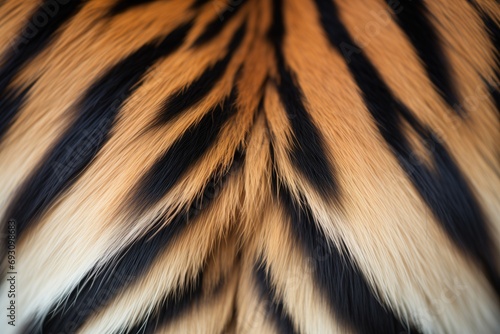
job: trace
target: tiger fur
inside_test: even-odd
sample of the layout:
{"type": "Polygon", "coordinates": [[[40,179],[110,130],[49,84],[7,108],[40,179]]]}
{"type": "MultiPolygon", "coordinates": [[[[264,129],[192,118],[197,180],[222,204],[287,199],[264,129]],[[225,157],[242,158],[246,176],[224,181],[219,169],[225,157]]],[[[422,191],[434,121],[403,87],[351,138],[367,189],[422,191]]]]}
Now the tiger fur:
{"type": "Polygon", "coordinates": [[[2,0],[0,6],[0,214],[2,225],[1,333],[500,333],[500,197],[499,42],[500,4],[494,0],[156,0],[2,0]]]}

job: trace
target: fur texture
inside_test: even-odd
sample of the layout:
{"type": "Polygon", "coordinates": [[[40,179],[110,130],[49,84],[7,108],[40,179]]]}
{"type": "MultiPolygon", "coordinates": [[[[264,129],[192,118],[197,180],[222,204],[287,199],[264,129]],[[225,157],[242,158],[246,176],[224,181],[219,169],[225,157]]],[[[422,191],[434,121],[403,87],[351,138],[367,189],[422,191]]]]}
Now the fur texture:
{"type": "Polygon", "coordinates": [[[500,329],[500,201],[499,38],[500,6],[496,0],[457,1],[389,0],[157,0],[0,0],[0,217],[3,230],[0,333],[499,333],[500,329]]]}

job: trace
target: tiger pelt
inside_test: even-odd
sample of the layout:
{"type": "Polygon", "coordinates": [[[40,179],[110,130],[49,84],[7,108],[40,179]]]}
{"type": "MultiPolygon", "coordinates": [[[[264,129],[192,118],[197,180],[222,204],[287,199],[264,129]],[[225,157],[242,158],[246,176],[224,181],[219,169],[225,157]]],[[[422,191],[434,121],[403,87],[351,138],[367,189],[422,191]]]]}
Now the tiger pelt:
{"type": "Polygon", "coordinates": [[[500,54],[500,3],[494,0],[0,0],[0,202],[1,236],[0,333],[500,333],[500,54]]]}

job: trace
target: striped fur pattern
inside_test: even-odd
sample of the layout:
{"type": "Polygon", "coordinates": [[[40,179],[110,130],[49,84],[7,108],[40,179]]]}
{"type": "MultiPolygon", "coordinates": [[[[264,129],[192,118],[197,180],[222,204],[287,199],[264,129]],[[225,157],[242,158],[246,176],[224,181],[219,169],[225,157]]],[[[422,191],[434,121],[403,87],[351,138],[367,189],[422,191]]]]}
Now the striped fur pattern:
{"type": "Polygon", "coordinates": [[[2,231],[1,333],[500,333],[500,188],[499,2],[494,0],[93,0],[0,0],[0,212],[2,231]],[[8,317],[11,300],[15,303],[15,321],[8,317]]]}

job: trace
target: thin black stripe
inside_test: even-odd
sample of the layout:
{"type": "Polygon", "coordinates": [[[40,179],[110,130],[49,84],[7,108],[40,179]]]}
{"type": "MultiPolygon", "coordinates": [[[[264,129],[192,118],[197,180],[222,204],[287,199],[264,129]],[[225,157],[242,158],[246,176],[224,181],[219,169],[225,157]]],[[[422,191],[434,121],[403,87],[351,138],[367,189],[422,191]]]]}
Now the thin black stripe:
{"type": "Polygon", "coordinates": [[[132,9],[155,2],[157,1],[155,0],[118,0],[113,6],[110,10],[109,13],[111,15],[117,15],[132,9]]]}
{"type": "MultiPolygon", "coordinates": [[[[223,293],[228,277],[224,276],[220,277],[217,283],[208,289],[204,288],[204,275],[209,264],[205,262],[200,269],[196,277],[188,282],[186,286],[179,291],[178,290],[170,292],[162,301],[155,311],[151,314],[147,315],[133,327],[125,331],[124,329],[118,330],[115,334],[123,333],[130,334],[153,334],[159,329],[164,328],[170,323],[189,309],[193,309],[200,302],[215,300],[218,294],[223,293]]],[[[220,333],[227,333],[224,330],[220,333]]]]}
{"type": "Polygon", "coordinates": [[[273,22],[268,33],[268,36],[274,48],[279,77],[276,83],[277,90],[290,122],[293,133],[293,138],[290,156],[290,160],[294,165],[323,196],[329,197],[333,194],[338,198],[339,190],[335,178],[334,170],[328,159],[320,131],[317,129],[304,105],[305,98],[301,89],[296,81],[294,73],[287,66],[285,58],[282,50],[284,41],[285,29],[282,13],[282,0],[273,0],[273,22]]]}
{"type": "Polygon", "coordinates": [[[144,319],[140,323],[124,332],[120,331],[116,333],[137,334],[154,334],[157,330],[165,326],[173,320],[181,315],[196,303],[198,303],[203,296],[203,268],[194,280],[189,282],[180,292],[178,291],[170,293],[162,302],[157,310],[152,315],[148,315],[148,319],[144,319]]]}
{"type": "Polygon", "coordinates": [[[15,117],[22,106],[29,91],[32,85],[30,85],[23,89],[18,89],[8,88],[0,93],[0,143],[3,136],[7,131],[9,127],[12,123],[15,117]]]}
{"type": "Polygon", "coordinates": [[[121,61],[110,69],[96,82],[91,86],[77,106],[78,113],[74,122],[46,156],[41,164],[24,183],[7,211],[7,217],[16,219],[18,223],[18,235],[50,205],[61,193],[75,182],[78,176],[92,161],[107,140],[116,116],[124,102],[138,87],[141,79],[148,69],[160,58],[166,56],[180,46],[191,26],[191,22],[177,28],[166,37],[161,40],[145,45],[121,61]]]}
{"type": "Polygon", "coordinates": [[[396,16],[398,24],[411,41],[427,72],[428,76],[446,102],[457,112],[461,111],[457,90],[452,81],[452,76],[450,70],[450,65],[441,46],[441,39],[438,33],[433,26],[429,18],[429,13],[424,1],[420,0],[402,0],[396,6],[394,0],[385,0],[396,16]]]}
{"type": "MultiPolygon", "coordinates": [[[[488,82],[488,90],[490,93],[495,104],[496,109],[497,111],[497,115],[499,115],[500,117],[500,89],[498,84],[489,84],[488,82]]],[[[497,82],[500,82],[500,72],[496,70],[496,74],[497,82]]]]}
{"type": "MultiPolygon", "coordinates": [[[[169,191],[188,168],[199,160],[204,153],[212,146],[224,124],[237,111],[235,103],[237,92],[236,84],[229,97],[225,98],[223,102],[214,107],[196,124],[190,127],[165,153],[144,176],[137,197],[143,203],[154,203],[162,197],[169,191]]],[[[216,82],[220,80],[226,69],[235,51],[241,43],[246,30],[246,25],[244,22],[235,33],[229,44],[226,56],[212,67],[204,72],[201,77],[184,90],[180,90],[169,97],[161,110],[155,126],[164,124],[183,111],[197,103],[212,89],[216,82]]]]}
{"type": "Polygon", "coordinates": [[[83,0],[63,1],[44,0],[40,6],[36,9],[28,20],[26,25],[19,34],[13,44],[4,57],[0,71],[0,140],[1,140],[19,112],[27,92],[25,89],[21,91],[8,88],[14,78],[26,63],[32,59],[44,49],[55,37],[60,27],[76,15],[86,1],[83,0]]]}
{"type": "MultiPolygon", "coordinates": [[[[119,329],[115,334],[123,333],[130,334],[155,334],[157,329],[165,328],[170,323],[189,309],[193,309],[200,302],[215,300],[218,294],[223,293],[228,277],[224,276],[220,277],[217,283],[208,289],[204,288],[204,275],[209,264],[205,262],[195,278],[188,282],[187,286],[183,287],[181,291],[174,291],[169,293],[162,301],[157,309],[151,314],[147,315],[133,327],[125,331],[119,329]]],[[[220,333],[226,333],[224,330],[220,333]]]]}
{"type": "Polygon", "coordinates": [[[400,165],[443,228],[457,245],[464,251],[475,257],[483,267],[490,282],[500,296],[500,279],[496,268],[493,254],[496,254],[482,211],[459,168],[444,146],[436,140],[435,135],[430,129],[424,129],[406,106],[395,98],[386,84],[381,78],[378,72],[356,44],[338,17],[335,3],[329,0],[315,0],[320,14],[321,23],[332,46],[342,54],[360,90],[366,106],[375,121],[380,132],[398,160],[400,165]],[[427,168],[425,163],[416,163],[412,157],[419,156],[413,153],[410,145],[402,130],[403,118],[416,130],[423,144],[427,145],[434,169],[427,168]]]}
{"type": "Polygon", "coordinates": [[[493,100],[495,104],[498,116],[500,113],[500,88],[498,82],[500,82],[500,27],[495,21],[495,20],[482,10],[476,2],[472,2],[473,7],[477,10],[482,19],[484,26],[486,29],[493,47],[493,51],[495,55],[495,73],[496,83],[491,83],[487,82],[487,87],[493,100]]]}
{"type": "Polygon", "coordinates": [[[299,332],[295,327],[290,316],[286,310],[283,302],[276,296],[276,291],[271,282],[271,278],[266,270],[264,260],[260,258],[254,269],[255,280],[259,289],[261,296],[261,298],[264,302],[266,316],[270,317],[279,333],[286,334],[294,334],[299,332]]]}
{"type": "Polygon", "coordinates": [[[483,13],[483,19],[484,23],[487,28],[489,33],[490,39],[494,48],[495,56],[496,66],[495,70],[496,84],[489,84],[488,87],[497,110],[497,113],[500,115],[500,60],[500,26],[489,16],[483,13]]]}
{"type": "Polygon", "coordinates": [[[244,37],[247,25],[243,24],[234,34],[228,46],[228,50],[225,56],[203,72],[201,76],[184,88],[179,89],[168,97],[161,108],[158,117],[153,125],[154,126],[164,125],[183,112],[200,102],[203,98],[207,96],[210,92],[221,79],[225,73],[228,66],[235,52],[240,45],[244,37]]]}
{"type": "Polygon", "coordinates": [[[310,258],[315,261],[313,274],[320,287],[325,294],[332,310],[338,320],[358,333],[418,333],[415,329],[408,330],[396,317],[388,307],[380,303],[373,293],[363,274],[351,257],[345,246],[340,251],[319,228],[310,209],[304,201],[300,204],[295,201],[287,188],[283,185],[278,184],[277,176],[273,175],[273,184],[276,195],[290,217],[292,230],[295,236],[310,258]]]}
{"type": "MultiPolygon", "coordinates": [[[[183,232],[188,224],[196,223],[195,218],[204,210],[209,208],[227,181],[230,172],[238,169],[245,157],[241,152],[237,151],[234,156],[231,167],[223,171],[214,172],[198,197],[169,223],[164,227],[167,216],[161,216],[151,223],[152,229],[145,235],[128,246],[115,257],[117,261],[112,261],[103,266],[91,271],[68,296],[68,305],[59,307],[54,306],[43,321],[42,325],[32,324],[29,333],[73,332],[78,330],[89,318],[92,314],[108,305],[118,293],[145,274],[159,254],[169,246],[179,234],[183,232]]],[[[198,284],[196,280],[190,289],[184,290],[185,294],[181,304],[172,305],[172,301],[166,301],[165,307],[157,320],[169,321],[181,312],[174,307],[185,305],[195,301],[200,291],[195,288],[198,284]]]]}
{"type": "Polygon", "coordinates": [[[484,26],[487,30],[496,53],[497,60],[500,56],[499,51],[500,53],[500,27],[490,15],[484,11],[478,3],[474,0],[468,0],[469,4],[477,11],[483,21],[484,26]]]}
{"type": "Polygon", "coordinates": [[[146,173],[139,184],[140,186],[137,193],[137,200],[146,206],[154,204],[166,194],[188,170],[191,166],[197,163],[209,148],[213,146],[223,126],[229,118],[235,114],[237,110],[235,104],[237,92],[235,87],[228,98],[227,96],[224,101],[214,107],[196,124],[187,129],[159,159],[154,164],[146,173]]]}
{"type": "MultiPolygon", "coordinates": [[[[63,332],[75,332],[83,326],[87,319],[97,311],[106,307],[119,292],[145,274],[157,257],[185,227],[188,220],[189,213],[185,212],[177,217],[164,228],[159,231],[154,229],[128,247],[117,256],[117,261],[107,264],[103,267],[92,270],[68,296],[70,303],[68,307],[56,307],[49,312],[41,327],[33,329],[30,333],[49,333],[63,330],[63,332]]],[[[153,222],[154,225],[161,224],[164,216],[153,222]]]]}
{"type": "Polygon", "coordinates": [[[244,5],[245,0],[241,0],[237,1],[229,1],[224,8],[216,8],[217,16],[212,21],[208,23],[204,30],[200,35],[194,42],[193,46],[198,47],[208,43],[219,34],[223,29],[237,14],[244,5]]]}

